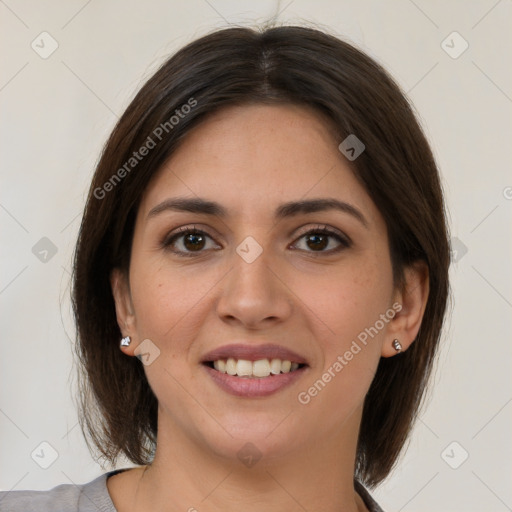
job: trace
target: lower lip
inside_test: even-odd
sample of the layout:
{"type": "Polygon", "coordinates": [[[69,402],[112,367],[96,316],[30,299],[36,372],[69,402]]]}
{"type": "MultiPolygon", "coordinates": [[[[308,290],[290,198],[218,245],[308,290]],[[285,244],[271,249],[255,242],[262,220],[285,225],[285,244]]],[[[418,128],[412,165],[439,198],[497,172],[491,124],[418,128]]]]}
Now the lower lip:
{"type": "Polygon", "coordinates": [[[253,377],[255,378],[244,378],[220,372],[208,366],[203,365],[208,373],[217,385],[230,394],[243,397],[265,397],[278,392],[289,386],[302,376],[307,367],[303,367],[291,372],[275,375],[263,378],[253,377]]]}

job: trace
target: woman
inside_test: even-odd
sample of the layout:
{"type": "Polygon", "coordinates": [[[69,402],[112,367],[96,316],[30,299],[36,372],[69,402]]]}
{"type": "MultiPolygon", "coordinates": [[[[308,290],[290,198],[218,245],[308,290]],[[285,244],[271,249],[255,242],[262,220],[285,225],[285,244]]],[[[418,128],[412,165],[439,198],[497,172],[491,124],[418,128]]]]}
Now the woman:
{"type": "Polygon", "coordinates": [[[245,28],[223,29],[194,41],[168,60],[142,88],[114,128],[94,175],[76,249],[73,294],[82,375],[81,388],[82,428],[102,457],[114,464],[121,452],[139,467],[109,472],[82,486],[63,485],[48,491],[13,491],[1,497],[1,510],[50,510],[67,505],[69,510],[158,511],[276,510],[381,511],[366,489],[377,486],[392,470],[413,425],[436,354],[448,293],[449,247],[440,180],[432,153],[407,100],[389,75],[366,55],[345,42],[318,30],[289,26],[256,31],[245,28]]]}

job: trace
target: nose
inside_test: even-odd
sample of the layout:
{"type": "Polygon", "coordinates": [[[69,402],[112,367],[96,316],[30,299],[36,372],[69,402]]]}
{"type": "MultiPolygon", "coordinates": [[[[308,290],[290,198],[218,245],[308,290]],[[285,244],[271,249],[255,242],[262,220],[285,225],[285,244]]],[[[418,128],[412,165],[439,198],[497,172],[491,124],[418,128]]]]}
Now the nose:
{"type": "Polygon", "coordinates": [[[249,263],[235,252],[233,258],[233,267],[224,279],[220,298],[217,303],[217,314],[224,321],[234,324],[238,323],[249,329],[265,328],[274,323],[280,323],[286,320],[291,314],[293,308],[292,293],[290,289],[286,284],[286,279],[275,262],[271,262],[264,250],[257,259],[249,263]]]}

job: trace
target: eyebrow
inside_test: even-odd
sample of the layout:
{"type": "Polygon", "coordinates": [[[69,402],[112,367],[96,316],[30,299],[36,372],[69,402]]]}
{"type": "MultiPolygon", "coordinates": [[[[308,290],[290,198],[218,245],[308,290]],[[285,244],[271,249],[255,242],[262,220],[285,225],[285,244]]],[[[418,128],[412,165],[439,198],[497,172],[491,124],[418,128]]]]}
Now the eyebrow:
{"type": "MultiPolygon", "coordinates": [[[[356,219],[367,228],[369,227],[368,222],[362,213],[357,208],[350,204],[333,198],[317,198],[317,199],[293,201],[279,205],[275,212],[276,219],[282,219],[299,215],[331,210],[337,210],[350,215],[356,219]]],[[[217,216],[223,218],[228,217],[228,211],[218,203],[200,198],[170,198],[159,204],[150,210],[148,218],[154,217],[165,211],[187,212],[206,215],[217,216]]]]}

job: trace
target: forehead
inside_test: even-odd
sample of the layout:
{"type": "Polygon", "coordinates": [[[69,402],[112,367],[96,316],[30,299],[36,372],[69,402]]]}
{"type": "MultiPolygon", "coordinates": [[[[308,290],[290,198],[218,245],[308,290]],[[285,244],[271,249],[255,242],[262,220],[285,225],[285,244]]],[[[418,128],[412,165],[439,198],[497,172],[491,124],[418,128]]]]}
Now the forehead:
{"type": "Polygon", "coordinates": [[[219,111],[191,130],[182,144],[151,181],[144,195],[140,212],[146,214],[155,205],[171,196],[182,196],[207,198],[222,203],[232,215],[252,215],[268,211],[270,205],[278,205],[288,201],[318,197],[335,197],[352,203],[360,208],[372,210],[372,202],[354,175],[349,163],[337,148],[339,144],[330,123],[314,110],[307,107],[292,105],[250,105],[230,107],[219,111]]]}

